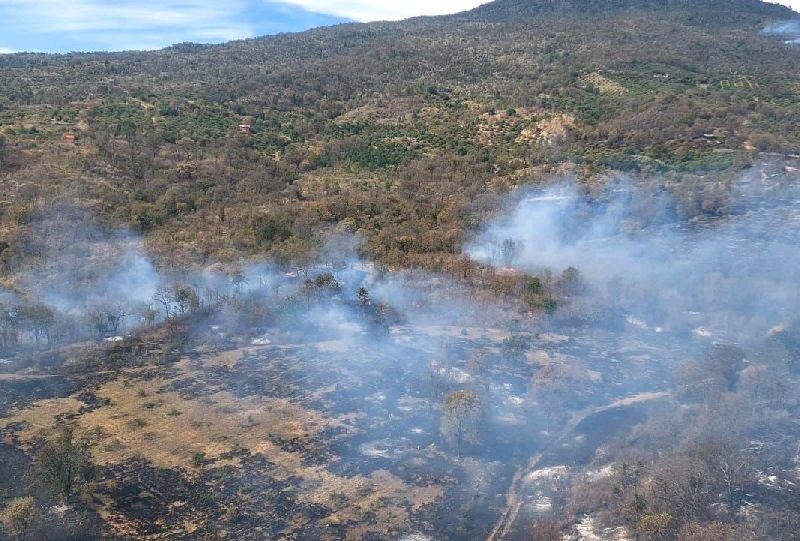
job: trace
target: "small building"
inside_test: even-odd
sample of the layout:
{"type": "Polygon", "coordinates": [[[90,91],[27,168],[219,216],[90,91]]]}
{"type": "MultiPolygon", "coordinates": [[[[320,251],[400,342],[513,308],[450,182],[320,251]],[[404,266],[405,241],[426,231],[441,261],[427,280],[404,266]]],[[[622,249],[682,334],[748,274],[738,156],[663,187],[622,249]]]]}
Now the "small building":
{"type": "Polygon", "coordinates": [[[68,133],[63,135],[63,141],[69,144],[74,145],[76,142],[76,137],[73,133],[68,133]]]}
{"type": "Polygon", "coordinates": [[[252,126],[253,125],[244,123],[238,125],[239,132],[243,134],[248,135],[252,133],[252,126]]]}

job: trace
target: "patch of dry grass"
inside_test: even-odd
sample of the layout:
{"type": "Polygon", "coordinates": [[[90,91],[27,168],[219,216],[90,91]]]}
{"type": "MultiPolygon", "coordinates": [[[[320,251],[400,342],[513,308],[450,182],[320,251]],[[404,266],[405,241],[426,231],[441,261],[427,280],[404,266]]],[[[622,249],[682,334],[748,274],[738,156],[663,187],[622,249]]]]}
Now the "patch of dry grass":
{"type": "MultiPolygon", "coordinates": [[[[94,462],[104,465],[118,464],[140,455],[158,467],[181,469],[190,472],[198,468],[192,458],[201,452],[209,460],[214,460],[238,447],[261,453],[290,470],[298,466],[300,456],[282,451],[269,441],[275,439],[308,443],[324,429],[340,425],[336,419],[327,419],[317,412],[304,409],[283,398],[259,397],[238,398],[228,392],[212,392],[196,399],[183,398],[177,391],[164,391],[165,386],[199,375],[187,359],[177,364],[180,373],[176,377],[136,380],[124,376],[101,386],[95,391],[98,397],[109,404],[79,415],[86,404],[76,397],[42,400],[0,421],[0,429],[20,422],[22,428],[13,432],[22,443],[29,444],[52,431],[61,419],[72,418],[80,432],[91,438],[94,462]]],[[[229,352],[206,359],[203,366],[217,366],[235,363],[241,352],[229,352]]]]}
{"type": "MultiPolygon", "coordinates": [[[[180,470],[190,479],[209,463],[215,466],[240,466],[239,459],[223,456],[235,449],[262,455],[275,467],[267,473],[276,480],[289,481],[299,488],[296,498],[302,503],[323,505],[335,511],[324,521],[329,524],[364,523],[348,533],[348,539],[360,539],[369,532],[383,534],[398,532],[409,523],[411,513],[443,496],[439,486],[417,487],[408,485],[388,471],[380,470],[368,475],[345,477],[333,474],[325,466],[308,464],[300,452],[281,448],[277,442],[291,442],[299,448],[313,448],[324,429],[344,427],[351,431],[352,415],[330,418],[283,398],[254,396],[238,397],[225,390],[209,386],[208,392],[195,398],[182,397],[170,384],[202,381],[207,369],[233,367],[244,353],[244,349],[203,356],[195,360],[185,359],[175,364],[169,376],[146,379],[140,376],[153,367],[122,372],[119,378],[98,387],[94,393],[106,404],[89,411],[86,404],[76,396],[38,401],[0,421],[0,429],[24,447],[29,447],[40,438],[49,436],[64,420],[74,424],[80,434],[90,438],[93,459],[97,464],[111,466],[141,457],[155,466],[180,470]]],[[[98,487],[101,517],[120,535],[135,535],[136,526],[116,509],[113,501],[102,494],[102,487],[98,487]]],[[[187,525],[186,532],[199,527],[194,522],[187,525]]]]}

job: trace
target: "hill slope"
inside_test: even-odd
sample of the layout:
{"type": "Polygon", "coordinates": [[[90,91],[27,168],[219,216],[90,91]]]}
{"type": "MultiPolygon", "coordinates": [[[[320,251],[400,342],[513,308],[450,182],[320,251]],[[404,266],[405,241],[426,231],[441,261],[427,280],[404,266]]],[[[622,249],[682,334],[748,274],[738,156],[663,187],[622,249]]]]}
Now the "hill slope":
{"type": "Polygon", "coordinates": [[[757,159],[757,151],[792,153],[800,151],[800,76],[797,72],[800,48],[760,33],[768,24],[793,17],[789,9],[753,0],[721,1],[500,0],[467,13],[393,23],[351,24],[216,46],[182,45],[156,52],[51,56],[27,54],[0,57],[0,126],[4,139],[2,256],[9,273],[26,265],[31,256],[20,244],[54,201],[85,207],[102,221],[126,225],[147,235],[152,249],[198,261],[268,252],[284,261],[312,249],[322,229],[337,227],[361,232],[369,240],[368,251],[388,263],[440,266],[457,256],[468,230],[483,221],[500,196],[516,186],[549,178],[555,172],[575,171],[590,179],[609,169],[649,175],[732,175],[757,159]]]}

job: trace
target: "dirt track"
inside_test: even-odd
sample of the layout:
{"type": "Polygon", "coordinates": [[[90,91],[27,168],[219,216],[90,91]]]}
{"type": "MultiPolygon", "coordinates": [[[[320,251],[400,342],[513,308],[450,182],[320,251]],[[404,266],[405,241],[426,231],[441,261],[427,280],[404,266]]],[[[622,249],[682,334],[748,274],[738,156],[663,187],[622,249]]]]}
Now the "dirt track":
{"type": "Polygon", "coordinates": [[[525,468],[519,467],[514,476],[506,494],[506,506],[499,520],[488,536],[486,541],[497,541],[505,538],[512,530],[522,506],[522,500],[519,495],[522,480],[535,470],[547,450],[565,440],[579,424],[591,416],[614,409],[627,407],[664,398],[670,396],[671,392],[650,392],[646,393],[640,393],[619,399],[609,404],[583,410],[575,413],[565,427],[553,438],[543,445],[539,452],[532,456],[525,468]]]}

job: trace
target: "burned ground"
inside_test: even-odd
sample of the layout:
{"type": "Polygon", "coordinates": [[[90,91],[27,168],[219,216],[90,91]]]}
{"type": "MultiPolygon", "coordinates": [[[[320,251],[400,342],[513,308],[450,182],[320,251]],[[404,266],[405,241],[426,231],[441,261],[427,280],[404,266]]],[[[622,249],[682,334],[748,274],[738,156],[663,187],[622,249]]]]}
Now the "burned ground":
{"type": "MultiPolygon", "coordinates": [[[[549,332],[513,334],[474,327],[409,325],[391,327],[381,334],[378,350],[372,336],[360,334],[296,343],[278,327],[248,342],[224,328],[225,322],[206,318],[175,362],[159,358],[96,377],[71,381],[72,387],[9,405],[10,414],[2,423],[7,440],[29,451],[59,423],[68,420],[91,438],[93,459],[101,469],[86,503],[105,520],[108,536],[187,539],[254,539],[284,537],[302,539],[382,539],[420,532],[436,537],[471,539],[486,536],[499,517],[517,463],[547,447],[555,428],[569,418],[568,411],[598,406],[626,396],[659,389],[658,378],[637,378],[643,372],[663,375],[671,356],[632,333],[614,334],[599,330],[577,330],[568,336],[549,332]],[[440,437],[439,396],[465,385],[480,388],[489,406],[480,445],[469,448],[469,457],[457,458],[440,437]],[[552,400],[546,393],[557,392],[564,404],[542,416],[529,395],[537,374],[558,374],[568,365],[565,388],[552,392],[548,385],[533,397],[552,400]],[[472,373],[467,360],[477,350],[486,351],[494,360],[486,374],[472,373]],[[526,344],[527,354],[505,356],[513,337],[526,344]],[[440,384],[432,388],[429,364],[441,358],[440,384]]],[[[621,408],[578,422],[570,439],[564,439],[540,461],[543,468],[563,463],[579,466],[590,463],[596,449],[608,439],[638,423],[641,414],[621,408]]],[[[114,358],[121,346],[112,345],[105,351],[114,358]]]]}
{"type": "MultiPolygon", "coordinates": [[[[662,525],[674,539],[680,530],[719,522],[743,535],[761,535],[771,527],[791,533],[797,479],[798,327],[788,313],[794,293],[779,294],[796,279],[781,270],[798,229],[796,194],[790,193],[767,204],[722,215],[601,236],[603,251],[614,254],[652,234],[655,246],[678,231],[701,236],[720,231],[707,276],[693,276],[688,288],[672,275],[653,303],[641,288],[610,287],[613,282],[570,268],[561,277],[517,269],[485,267],[480,271],[511,282],[523,294],[489,299],[478,289],[424,272],[390,273],[354,258],[286,272],[251,268],[253,287],[209,273],[192,276],[186,305],[166,304],[164,317],[120,334],[49,350],[22,347],[11,355],[0,381],[8,390],[0,403],[3,452],[22,467],[60,427],[70,426],[87,441],[98,475],[70,501],[70,512],[89,509],[104,538],[130,539],[526,539],[536,524],[555,520],[555,529],[576,539],[629,538],[642,528],[662,525]],[[470,422],[447,416],[447,398],[460,393],[481,406],[470,422]],[[761,289],[763,276],[774,276],[778,289],[761,289]],[[554,301],[550,311],[533,310],[531,302],[554,301]],[[191,292],[220,288],[197,298],[193,309],[191,292]],[[691,505],[664,506],[666,500],[691,501],[691,505]],[[726,467],[744,463],[734,477],[726,467]]],[[[6,483],[9,497],[27,493],[29,482],[13,474],[6,483]]],[[[602,198],[578,208],[603,215],[602,198]]],[[[780,183],[763,171],[756,176],[770,189],[780,183]]],[[[669,247],[673,253],[687,248],[688,242],[669,247]]]]}

